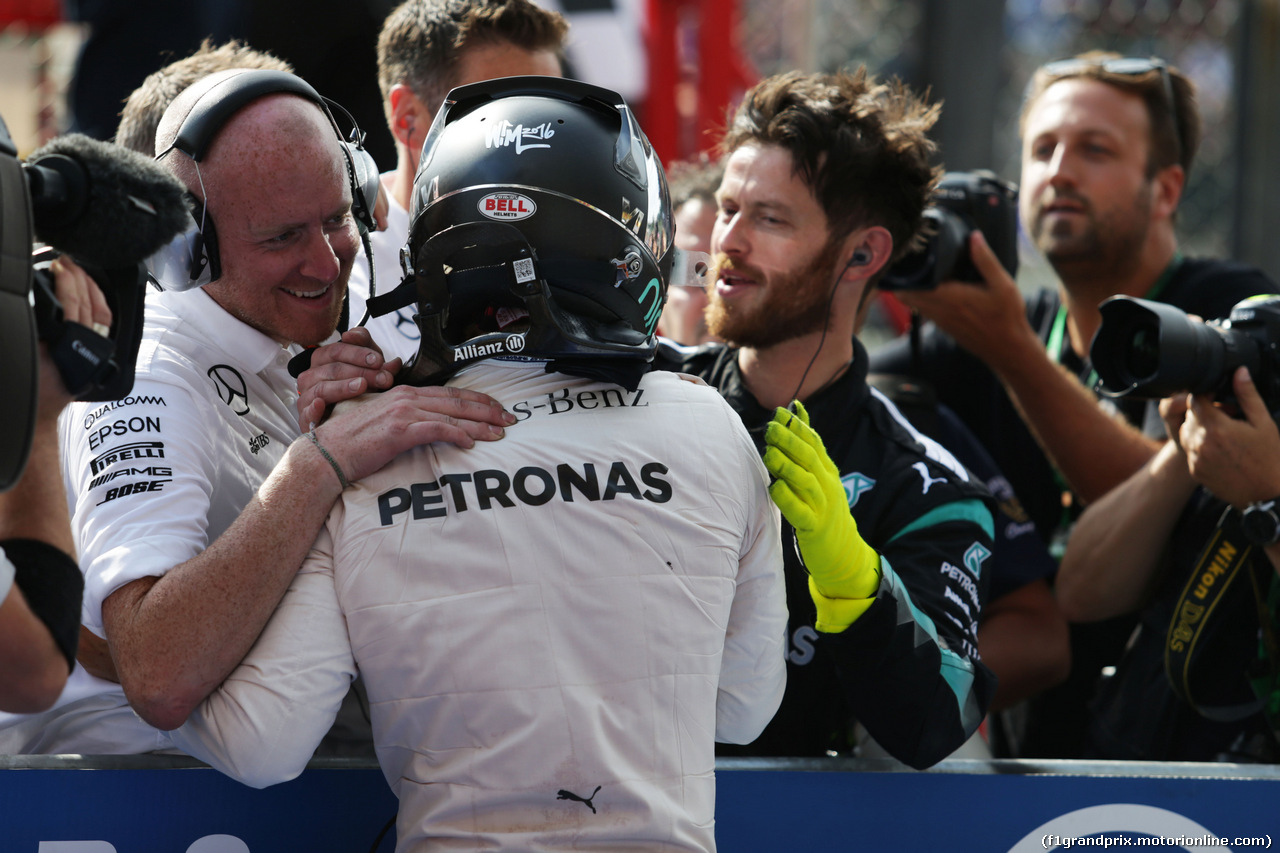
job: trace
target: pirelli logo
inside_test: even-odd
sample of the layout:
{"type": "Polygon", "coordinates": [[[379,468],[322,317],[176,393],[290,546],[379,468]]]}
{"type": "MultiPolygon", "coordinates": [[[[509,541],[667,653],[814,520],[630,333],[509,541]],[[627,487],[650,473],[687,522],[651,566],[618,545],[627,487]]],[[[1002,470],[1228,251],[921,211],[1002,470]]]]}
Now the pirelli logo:
{"type": "Polygon", "coordinates": [[[159,441],[147,441],[127,444],[115,447],[92,459],[90,463],[91,474],[96,476],[110,466],[120,461],[164,458],[164,443],[159,441]]]}

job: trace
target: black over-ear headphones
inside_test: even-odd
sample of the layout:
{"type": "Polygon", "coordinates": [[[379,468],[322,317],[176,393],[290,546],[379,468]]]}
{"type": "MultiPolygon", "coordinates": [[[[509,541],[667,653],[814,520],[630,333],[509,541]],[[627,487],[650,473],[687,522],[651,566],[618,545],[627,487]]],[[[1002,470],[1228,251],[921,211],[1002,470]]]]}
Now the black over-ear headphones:
{"type": "MultiPolygon", "coordinates": [[[[379,173],[375,161],[363,146],[364,136],[349,113],[338,104],[319,95],[311,85],[295,75],[275,70],[243,69],[210,75],[219,79],[204,84],[207,88],[195,101],[183,120],[173,144],[156,156],[157,161],[176,149],[198,163],[202,160],[217,134],[232,117],[251,102],[265,95],[281,93],[295,94],[317,104],[325,114],[340,142],[346,158],[353,199],[352,212],[361,228],[367,231],[375,230],[373,213],[379,189],[379,173]],[[352,125],[352,131],[344,137],[330,108],[340,111],[352,125]]],[[[216,281],[221,275],[216,229],[203,200],[189,193],[193,219],[186,231],[145,262],[152,279],[164,290],[186,290],[216,281]]]]}

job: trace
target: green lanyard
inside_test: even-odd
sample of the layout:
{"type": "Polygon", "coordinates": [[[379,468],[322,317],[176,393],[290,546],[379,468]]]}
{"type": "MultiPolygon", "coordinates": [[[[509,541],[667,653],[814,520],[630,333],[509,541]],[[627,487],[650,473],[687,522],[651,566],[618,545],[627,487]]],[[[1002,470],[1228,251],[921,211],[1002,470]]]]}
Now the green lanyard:
{"type": "MultiPolygon", "coordinates": [[[[1055,467],[1053,471],[1055,481],[1062,493],[1063,512],[1053,541],[1050,546],[1051,551],[1056,558],[1060,559],[1065,548],[1066,537],[1071,525],[1071,507],[1074,502],[1072,494],[1065,479],[1055,467]]],[[[1046,351],[1052,361],[1061,364],[1064,342],[1066,337],[1067,311],[1066,306],[1062,303],[1057,312],[1046,343],[1046,351]]],[[[1143,298],[1154,300],[1162,293],[1182,263],[1183,255],[1176,250],[1171,260],[1159,277],[1143,298]]],[[[1097,385],[1097,372],[1091,368],[1085,384],[1091,390],[1097,385]]]]}
{"type": "MultiPolygon", "coordinates": [[[[1057,363],[1061,363],[1064,340],[1066,336],[1067,310],[1065,305],[1060,305],[1050,332],[1046,345],[1046,350],[1051,359],[1057,363]]],[[[1146,293],[1143,299],[1156,300],[1166,287],[1184,259],[1180,252],[1175,252],[1171,260],[1152,287],[1146,293]]],[[[1091,389],[1096,385],[1097,377],[1096,371],[1091,371],[1087,385],[1091,389]]]]}

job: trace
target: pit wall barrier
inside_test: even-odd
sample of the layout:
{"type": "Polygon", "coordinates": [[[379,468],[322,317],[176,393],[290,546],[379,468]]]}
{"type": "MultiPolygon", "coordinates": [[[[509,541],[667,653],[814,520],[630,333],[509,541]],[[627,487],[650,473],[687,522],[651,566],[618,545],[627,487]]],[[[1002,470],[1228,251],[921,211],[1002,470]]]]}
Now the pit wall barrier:
{"type": "MultiPolygon", "coordinates": [[[[721,759],[717,766],[717,840],[721,853],[744,851],[975,851],[996,853],[1093,847],[1207,851],[1267,849],[1280,840],[1280,767],[1267,765],[950,759],[924,772],[882,759],[734,759],[721,759]]],[[[248,788],[184,756],[0,756],[0,849],[7,853],[328,853],[392,853],[396,801],[373,760],[317,758],[298,779],[262,790],[248,788]]]]}

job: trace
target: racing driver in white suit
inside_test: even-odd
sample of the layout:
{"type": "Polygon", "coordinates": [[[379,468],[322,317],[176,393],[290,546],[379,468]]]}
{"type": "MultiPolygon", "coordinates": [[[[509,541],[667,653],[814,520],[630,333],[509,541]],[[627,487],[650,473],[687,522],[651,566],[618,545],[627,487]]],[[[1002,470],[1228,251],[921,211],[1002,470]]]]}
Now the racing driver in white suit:
{"type": "Polygon", "coordinates": [[[767,474],[740,419],[715,390],[689,375],[647,371],[672,261],[672,230],[666,183],[660,163],[618,94],[571,81],[525,76],[455,88],[435,122],[414,189],[409,276],[388,298],[416,301],[423,345],[399,381],[458,385],[492,394],[520,419],[503,440],[463,450],[442,443],[419,448],[345,490],[288,594],[244,662],[173,737],[177,746],[251,785],[265,786],[297,776],[322,738],[357,670],[367,684],[378,760],[400,801],[396,849],[714,851],[714,741],[750,743],[774,715],[784,691],[786,611],[778,514],[767,493],[767,474]]]}

